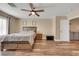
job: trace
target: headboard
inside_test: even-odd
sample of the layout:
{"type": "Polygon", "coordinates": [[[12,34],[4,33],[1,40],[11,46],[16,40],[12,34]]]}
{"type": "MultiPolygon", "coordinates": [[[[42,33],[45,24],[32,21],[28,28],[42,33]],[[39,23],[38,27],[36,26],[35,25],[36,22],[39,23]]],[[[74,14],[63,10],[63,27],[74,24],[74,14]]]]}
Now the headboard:
{"type": "Polygon", "coordinates": [[[31,31],[31,30],[35,32],[37,32],[37,27],[23,27],[23,31],[31,31]]]}

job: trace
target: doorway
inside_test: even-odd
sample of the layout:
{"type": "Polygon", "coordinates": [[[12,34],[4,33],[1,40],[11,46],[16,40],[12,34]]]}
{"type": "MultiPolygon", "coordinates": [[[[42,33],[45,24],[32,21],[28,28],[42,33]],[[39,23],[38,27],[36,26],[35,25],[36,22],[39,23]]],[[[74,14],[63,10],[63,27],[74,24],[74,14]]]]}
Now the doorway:
{"type": "Polygon", "coordinates": [[[79,39],[79,18],[75,18],[75,19],[70,20],[70,40],[73,41],[78,41],[79,39]]]}

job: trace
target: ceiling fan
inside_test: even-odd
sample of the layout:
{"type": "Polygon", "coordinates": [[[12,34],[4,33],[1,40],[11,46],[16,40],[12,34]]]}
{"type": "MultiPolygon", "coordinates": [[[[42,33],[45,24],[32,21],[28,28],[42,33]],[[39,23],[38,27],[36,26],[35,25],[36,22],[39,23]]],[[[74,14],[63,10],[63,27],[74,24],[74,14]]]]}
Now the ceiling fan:
{"type": "Polygon", "coordinates": [[[43,12],[45,11],[41,9],[39,10],[38,10],[34,7],[32,3],[29,3],[29,5],[31,9],[32,10],[21,9],[22,11],[26,11],[30,12],[29,16],[33,15],[37,15],[39,18],[40,15],[36,12],[43,12]]]}

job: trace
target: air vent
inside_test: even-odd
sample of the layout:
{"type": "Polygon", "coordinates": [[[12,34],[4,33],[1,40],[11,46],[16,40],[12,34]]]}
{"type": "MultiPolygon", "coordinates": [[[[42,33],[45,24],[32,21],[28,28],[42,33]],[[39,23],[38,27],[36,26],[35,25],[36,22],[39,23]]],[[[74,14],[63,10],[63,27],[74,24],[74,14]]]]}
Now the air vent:
{"type": "Polygon", "coordinates": [[[13,3],[8,3],[8,5],[12,7],[16,7],[17,6],[13,3]]]}

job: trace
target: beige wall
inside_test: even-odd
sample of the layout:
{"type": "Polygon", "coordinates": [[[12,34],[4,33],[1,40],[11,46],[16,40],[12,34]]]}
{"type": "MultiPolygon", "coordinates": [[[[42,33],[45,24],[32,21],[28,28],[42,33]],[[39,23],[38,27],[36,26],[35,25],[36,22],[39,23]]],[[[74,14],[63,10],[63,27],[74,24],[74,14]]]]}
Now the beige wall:
{"type": "Polygon", "coordinates": [[[22,30],[22,26],[36,26],[37,27],[37,31],[38,33],[42,33],[43,35],[43,39],[47,38],[46,37],[46,35],[53,35],[52,30],[53,25],[51,24],[53,23],[51,19],[37,19],[35,20],[21,20],[21,28],[22,30]]]}
{"type": "Polygon", "coordinates": [[[20,30],[20,20],[15,18],[11,18],[10,21],[10,33],[13,33],[21,31],[20,30]]]}
{"type": "Polygon", "coordinates": [[[54,16],[52,19],[53,24],[52,25],[52,32],[54,36],[54,40],[56,40],[56,25],[57,25],[56,21],[56,17],[54,16]]]}

